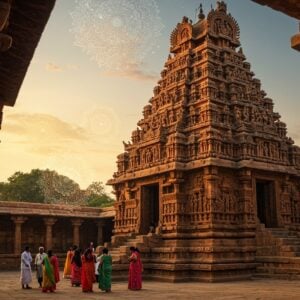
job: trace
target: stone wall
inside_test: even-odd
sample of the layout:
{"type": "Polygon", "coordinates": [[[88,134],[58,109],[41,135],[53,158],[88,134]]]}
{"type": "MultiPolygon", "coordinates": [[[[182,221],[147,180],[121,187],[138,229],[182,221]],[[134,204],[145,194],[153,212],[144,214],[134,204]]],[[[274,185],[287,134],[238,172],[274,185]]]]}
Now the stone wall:
{"type": "Polygon", "coordinates": [[[114,208],[108,208],[104,209],[57,205],[47,205],[31,203],[13,202],[0,202],[0,255],[1,265],[5,268],[9,269],[19,267],[19,263],[20,255],[26,245],[30,246],[32,254],[35,254],[38,250],[39,246],[44,246],[46,250],[51,249],[61,257],[63,257],[69,247],[75,244],[84,250],[92,241],[96,245],[103,244],[110,241],[112,234],[113,226],[114,208]]]}

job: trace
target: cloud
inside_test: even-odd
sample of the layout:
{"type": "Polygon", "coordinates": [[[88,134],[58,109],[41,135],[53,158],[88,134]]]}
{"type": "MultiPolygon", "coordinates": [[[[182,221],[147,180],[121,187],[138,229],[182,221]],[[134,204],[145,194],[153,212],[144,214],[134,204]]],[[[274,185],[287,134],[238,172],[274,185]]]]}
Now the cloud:
{"type": "Polygon", "coordinates": [[[100,73],[103,75],[109,77],[114,77],[131,78],[137,80],[149,81],[158,80],[158,75],[152,72],[142,70],[142,66],[132,65],[131,66],[125,69],[116,71],[107,71],[100,73]]]}
{"type": "Polygon", "coordinates": [[[83,112],[80,118],[76,120],[76,125],[49,114],[34,113],[6,111],[6,117],[1,131],[0,180],[6,180],[10,175],[19,170],[27,172],[34,168],[47,169],[55,170],[61,174],[65,175],[79,183],[83,187],[88,186],[91,182],[99,180],[106,182],[116,170],[115,160],[117,155],[123,150],[121,145],[118,141],[119,125],[120,127],[118,115],[109,107],[95,107],[83,112]]]}
{"type": "Polygon", "coordinates": [[[74,64],[70,64],[66,65],[66,68],[69,70],[78,70],[79,68],[79,66],[74,64]]]}
{"type": "Polygon", "coordinates": [[[53,72],[62,72],[66,70],[75,71],[79,69],[79,66],[75,64],[60,65],[50,62],[45,65],[45,67],[46,71],[53,72]]]}
{"type": "Polygon", "coordinates": [[[50,72],[62,72],[63,70],[63,68],[56,64],[49,62],[51,63],[47,63],[45,67],[46,70],[50,72]]]}
{"type": "MultiPolygon", "coordinates": [[[[3,129],[10,137],[13,143],[27,145],[33,151],[42,155],[47,155],[53,153],[63,152],[68,147],[72,144],[89,140],[88,134],[85,129],[66,122],[56,117],[46,114],[19,114],[13,113],[7,115],[6,121],[3,129]]],[[[75,147],[74,151],[76,151],[75,147]]]]}

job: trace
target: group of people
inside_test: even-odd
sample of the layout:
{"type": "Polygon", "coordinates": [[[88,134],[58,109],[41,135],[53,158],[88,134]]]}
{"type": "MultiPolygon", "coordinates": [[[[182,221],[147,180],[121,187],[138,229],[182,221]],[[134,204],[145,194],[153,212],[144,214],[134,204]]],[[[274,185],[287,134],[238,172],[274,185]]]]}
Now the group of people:
{"type": "MultiPolygon", "coordinates": [[[[60,280],[59,275],[58,259],[54,254],[53,256],[52,250],[48,250],[46,254],[43,247],[39,247],[39,253],[36,255],[34,264],[36,270],[37,280],[44,293],[48,291],[53,292],[55,291],[57,282],[60,280]]],[[[31,268],[32,258],[29,247],[27,245],[24,251],[21,255],[21,284],[23,289],[32,289],[29,285],[32,280],[32,275],[31,268]]]]}
{"type": "MultiPolygon", "coordinates": [[[[93,292],[93,283],[98,282],[99,289],[106,292],[111,292],[112,259],[107,248],[97,248],[97,255],[95,252],[92,243],[83,253],[76,245],[68,250],[64,268],[63,277],[70,279],[72,286],[81,287],[84,293],[93,292]]],[[[40,247],[34,263],[36,271],[37,280],[43,292],[54,292],[56,288],[56,284],[60,280],[59,275],[58,259],[49,249],[46,254],[43,247],[40,247]]],[[[133,290],[138,290],[142,288],[142,280],[143,264],[142,266],[140,251],[134,247],[130,247],[128,285],[128,289],[133,290]]],[[[32,281],[31,268],[32,259],[29,247],[25,247],[25,249],[21,256],[21,280],[22,288],[31,289],[29,285],[32,281]]]]}
{"type": "Polygon", "coordinates": [[[108,248],[103,248],[101,252],[98,249],[98,254],[97,256],[94,250],[92,242],[90,246],[83,253],[75,246],[69,249],[67,253],[66,261],[65,261],[63,277],[66,278],[70,278],[72,286],[82,286],[82,292],[93,292],[93,283],[98,282],[100,289],[107,292],[111,291],[112,258],[108,253],[108,248]]]}

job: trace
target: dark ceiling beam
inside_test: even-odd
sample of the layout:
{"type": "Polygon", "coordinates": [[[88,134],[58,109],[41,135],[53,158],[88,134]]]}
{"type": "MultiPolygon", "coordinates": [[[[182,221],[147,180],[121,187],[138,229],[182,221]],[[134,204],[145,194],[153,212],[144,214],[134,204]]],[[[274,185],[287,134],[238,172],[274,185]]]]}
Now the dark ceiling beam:
{"type": "MultiPolygon", "coordinates": [[[[8,24],[2,33],[12,38],[12,44],[11,48],[4,52],[0,52],[0,102],[7,106],[12,106],[14,105],[24,78],[36,48],[49,18],[55,3],[55,0],[13,0],[11,7],[8,24]]],[[[8,1],[0,0],[0,4],[8,1]]]]}
{"type": "Polygon", "coordinates": [[[266,5],[270,7],[275,10],[279,11],[289,16],[297,19],[300,20],[300,1],[298,0],[251,0],[262,5],[266,5]]]}

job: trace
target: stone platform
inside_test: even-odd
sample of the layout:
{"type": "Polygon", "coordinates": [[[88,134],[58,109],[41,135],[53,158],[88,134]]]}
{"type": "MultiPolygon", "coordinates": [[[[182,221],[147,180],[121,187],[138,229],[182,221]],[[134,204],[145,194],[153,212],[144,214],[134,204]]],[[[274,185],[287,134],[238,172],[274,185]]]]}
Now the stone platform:
{"type": "Polygon", "coordinates": [[[80,288],[72,288],[68,280],[63,280],[58,283],[58,291],[54,294],[42,294],[35,281],[32,283],[33,290],[21,290],[19,280],[19,272],[0,272],[0,299],[8,299],[12,300],[19,299],[27,300],[44,299],[50,300],[89,299],[165,299],[203,299],[208,300],[212,299],[221,300],[230,299],[269,300],[267,299],[278,300],[291,299],[295,300],[300,299],[300,281],[273,280],[263,279],[225,283],[167,283],[147,281],[143,283],[143,290],[139,291],[127,291],[127,282],[119,282],[113,283],[112,289],[112,293],[106,294],[99,291],[95,283],[94,293],[90,294],[82,293],[80,288]]]}

